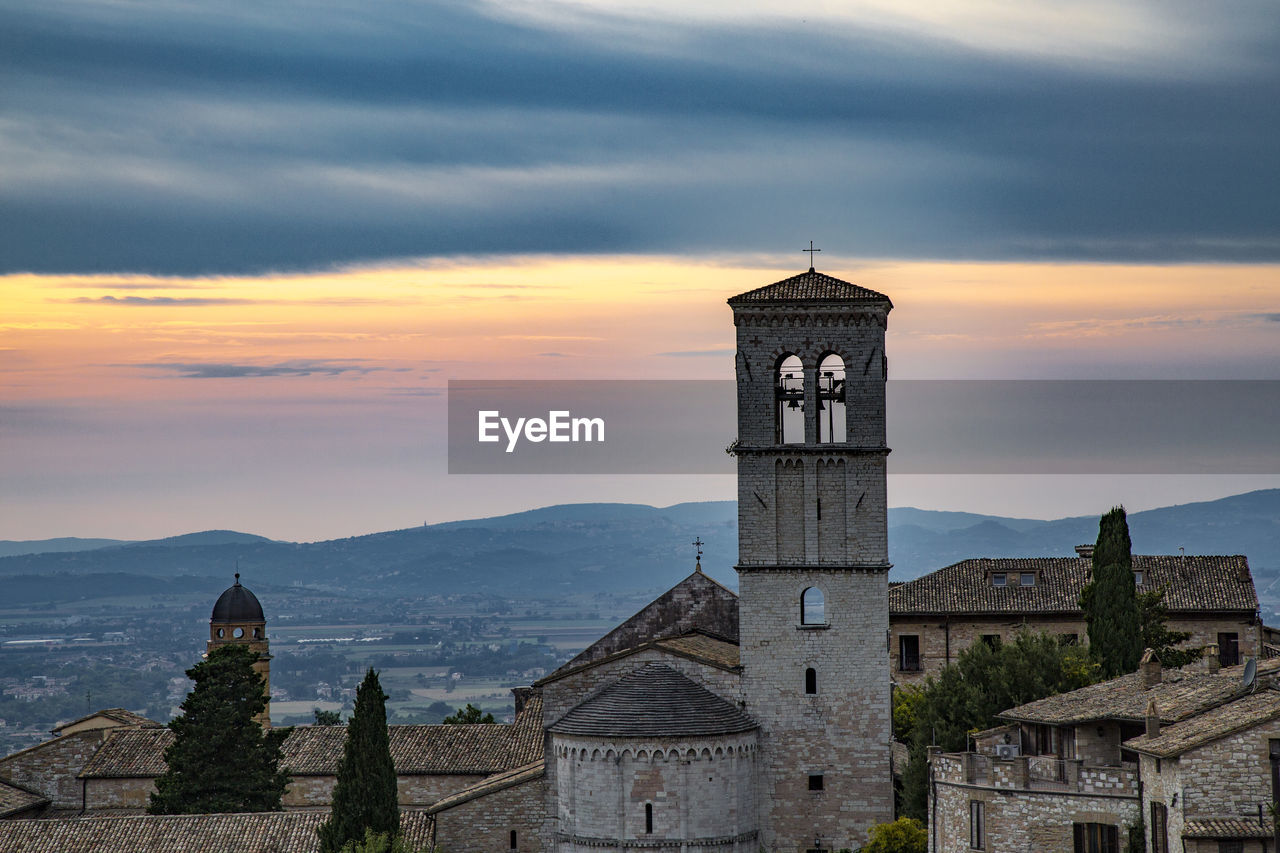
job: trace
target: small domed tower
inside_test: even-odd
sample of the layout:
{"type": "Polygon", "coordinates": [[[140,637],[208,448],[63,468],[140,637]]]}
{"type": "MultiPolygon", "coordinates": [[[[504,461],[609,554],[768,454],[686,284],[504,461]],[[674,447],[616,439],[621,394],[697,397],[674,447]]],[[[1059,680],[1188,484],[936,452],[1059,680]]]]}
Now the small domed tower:
{"type": "Polygon", "coordinates": [[[265,727],[270,726],[269,703],[270,690],[269,671],[270,657],[263,610],[256,596],[240,583],[240,574],[236,572],[234,585],[224,591],[215,603],[210,620],[210,638],[207,645],[207,652],[212,652],[215,648],[232,644],[245,644],[259,655],[254,668],[262,678],[267,690],[268,704],[257,720],[265,727]]]}

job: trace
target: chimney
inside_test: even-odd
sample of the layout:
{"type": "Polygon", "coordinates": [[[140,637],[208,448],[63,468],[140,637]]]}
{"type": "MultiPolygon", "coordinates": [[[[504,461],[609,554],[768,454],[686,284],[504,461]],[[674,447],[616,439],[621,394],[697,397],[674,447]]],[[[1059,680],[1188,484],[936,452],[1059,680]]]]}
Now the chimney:
{"type": "Polygon", "coordinates": [[[1146,710],[1146,736],[1150,738],[1158,737],[1160,733],[1160,721],[1154,697],[1148,703],[1146,710]]]}
{"type": "Polygon", "coordinates": [[[1141,659],[1139,668],[1144,689],[1148,689],[1162,682],[1162,665],[1152,649],[1147,648],[1141,659]]]}
{"type": "Polygon", "coordinates": [[[1205,670],[1210,673],[1216,673],[1220,670],[1219,646],[1215,643],[1209,643],[1204,648],[1202,655],[1205,670]]]}
{"type": "Polygon", "coordinates": [[[1075,551],[1080,558],[1088,559],[1092,559],[1095,546],[1092,544],[1075,545],[1075,551]]]}
{"type": "Polygon", "coordinates": [[[533,692],[533,687],[517,687],[512,689],[515,710],[515,714],[519,715],[527,703],[529,698],[533,692]]]}

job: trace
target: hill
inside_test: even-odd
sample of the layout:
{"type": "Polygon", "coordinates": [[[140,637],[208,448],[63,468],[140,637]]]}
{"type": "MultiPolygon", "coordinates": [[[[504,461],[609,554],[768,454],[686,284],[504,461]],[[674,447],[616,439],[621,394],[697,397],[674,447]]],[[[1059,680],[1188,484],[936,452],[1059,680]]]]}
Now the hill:
{"type": "MultiPolygon", "coordinates": [[[[736,509],[733,501],[678,504],[663,508],[632,504],[582,504],[560,505],[490,518],[465,520],[312,543],[283,542],[233,531],[209,531],[143,542],[118,543],[89,550],[68,550],[0,557],[0,575],[38,577],[109,574],[171,578],[182,576],[229,579],[237,564],[249,583],[304,586],[329,591],[358,590],[363,597],[472,593],[545,598],[564,593],[663,590],[692,570],[694,537],[705,542],[704,570],[727,585],[736,586],[736,509]]],[[[893,580],[905,580],[968,557],[1071,555],[1075,545],[1096,539],[1096,515],[1047,521],[894,507],[888,514],[893,580]]],[[[1130,523],[1136,553],[1243,553],[1249,557],[1261,590],[1280,573],[1280,490],[1264,490],[1212,501],[1132,513],[1130,523]]],[[[24,579],[24,596],[38,595],[30,581],[24,579]]]]}

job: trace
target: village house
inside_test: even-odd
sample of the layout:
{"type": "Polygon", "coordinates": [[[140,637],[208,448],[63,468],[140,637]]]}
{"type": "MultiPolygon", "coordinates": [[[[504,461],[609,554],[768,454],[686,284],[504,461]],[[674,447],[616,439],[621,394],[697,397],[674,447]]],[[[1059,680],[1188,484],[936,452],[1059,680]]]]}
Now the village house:
{"type": "Polygon", "coordinates": [[[1276,801],[1273,779],[1280,756],[1280,659],[1221,668],[1216,653],[1182,669],[1164,669],[1149,652],[1137,672],[1010,709],[1000,715],[1007,724],[974,736],[971,750],[961,753],[930,752],[929,853],[1023,853],[1046,850],[1082,853],[1119,853],[1125,848],[1130,830],[1141,826],[1150,853],[1248,851],[1261,853],[1273,834],[1269,803],[1276,801]]]}
{"type": "MultiPolygon", "coordinates": [[[[1054,634],[1064,643],[1088,643],[1087,626],[1078,600],[1092,570],[1092,546],[1078,546],[1077,557],[967,559],[905,583],[892,585],[889,591],[892,677],[897,684],[919,683],[938,672],[974,643],[1007,641],[1023,629],[1054,634]]],[[[1186,646],[1194,648],[1216,644],[1221,665],[1234,666],[1248,657],[1266,657],[1277,652],[1259,616],[1258,599],[1246,556],[1134,555],[1133,570],[1138,592],[1163,589],[1169,629],[1192,633],[1186,646]]]]}

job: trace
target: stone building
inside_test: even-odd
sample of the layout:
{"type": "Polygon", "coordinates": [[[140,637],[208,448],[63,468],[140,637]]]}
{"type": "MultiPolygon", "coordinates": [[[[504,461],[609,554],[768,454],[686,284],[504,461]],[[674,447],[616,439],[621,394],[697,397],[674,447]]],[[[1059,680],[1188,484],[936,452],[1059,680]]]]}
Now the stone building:
{"type": "MultiPolygon", "coordinates": [[[[942,669],[975,642],[1008,640],[1023,628],[1051,633],[1070,643],[1088,643],[1087,626],[1078,599],[1091,574],[1092,546],[1079,546],[1077,557],[968,559],[889,589],[893,679],[900,684],[918,683],[942,669]]],[[[1246,556],[1134,555],[1133,568],[1138,591],[1163,589],[1170,630],[1191,632],[1188,647],[1218,646],[1221,665],[1234,666],[1248,657],[1267,657],[1276,650],[1264,647],[1271,637],[1259,618],[1258,600],[1246,556]]]]}
{"type": "Polygon", "coordinates": [[[1257,679],[1246,678],[1246,665],[1220,669],[1216,655],[1183,669],[1165,669],[1148,653],[1138,671],[1075,691],[1025,704],[1000,714],[1008,724],[974,736],[973,750],[963,753],[930,753],[930,852],[983,850],[987,853],[1026,853],[1043,850],[1114,853],[1124,850],[1130,829],[1143,823],[1149,853],[1237,850],[1262,851],[1262,838],[1272,838],[1268,804],[1276,799],[1272,780],[1280,759],[1280,694],[1273,686],[1280,673],[1280,658],[1257,663],[1257,679]]]}

